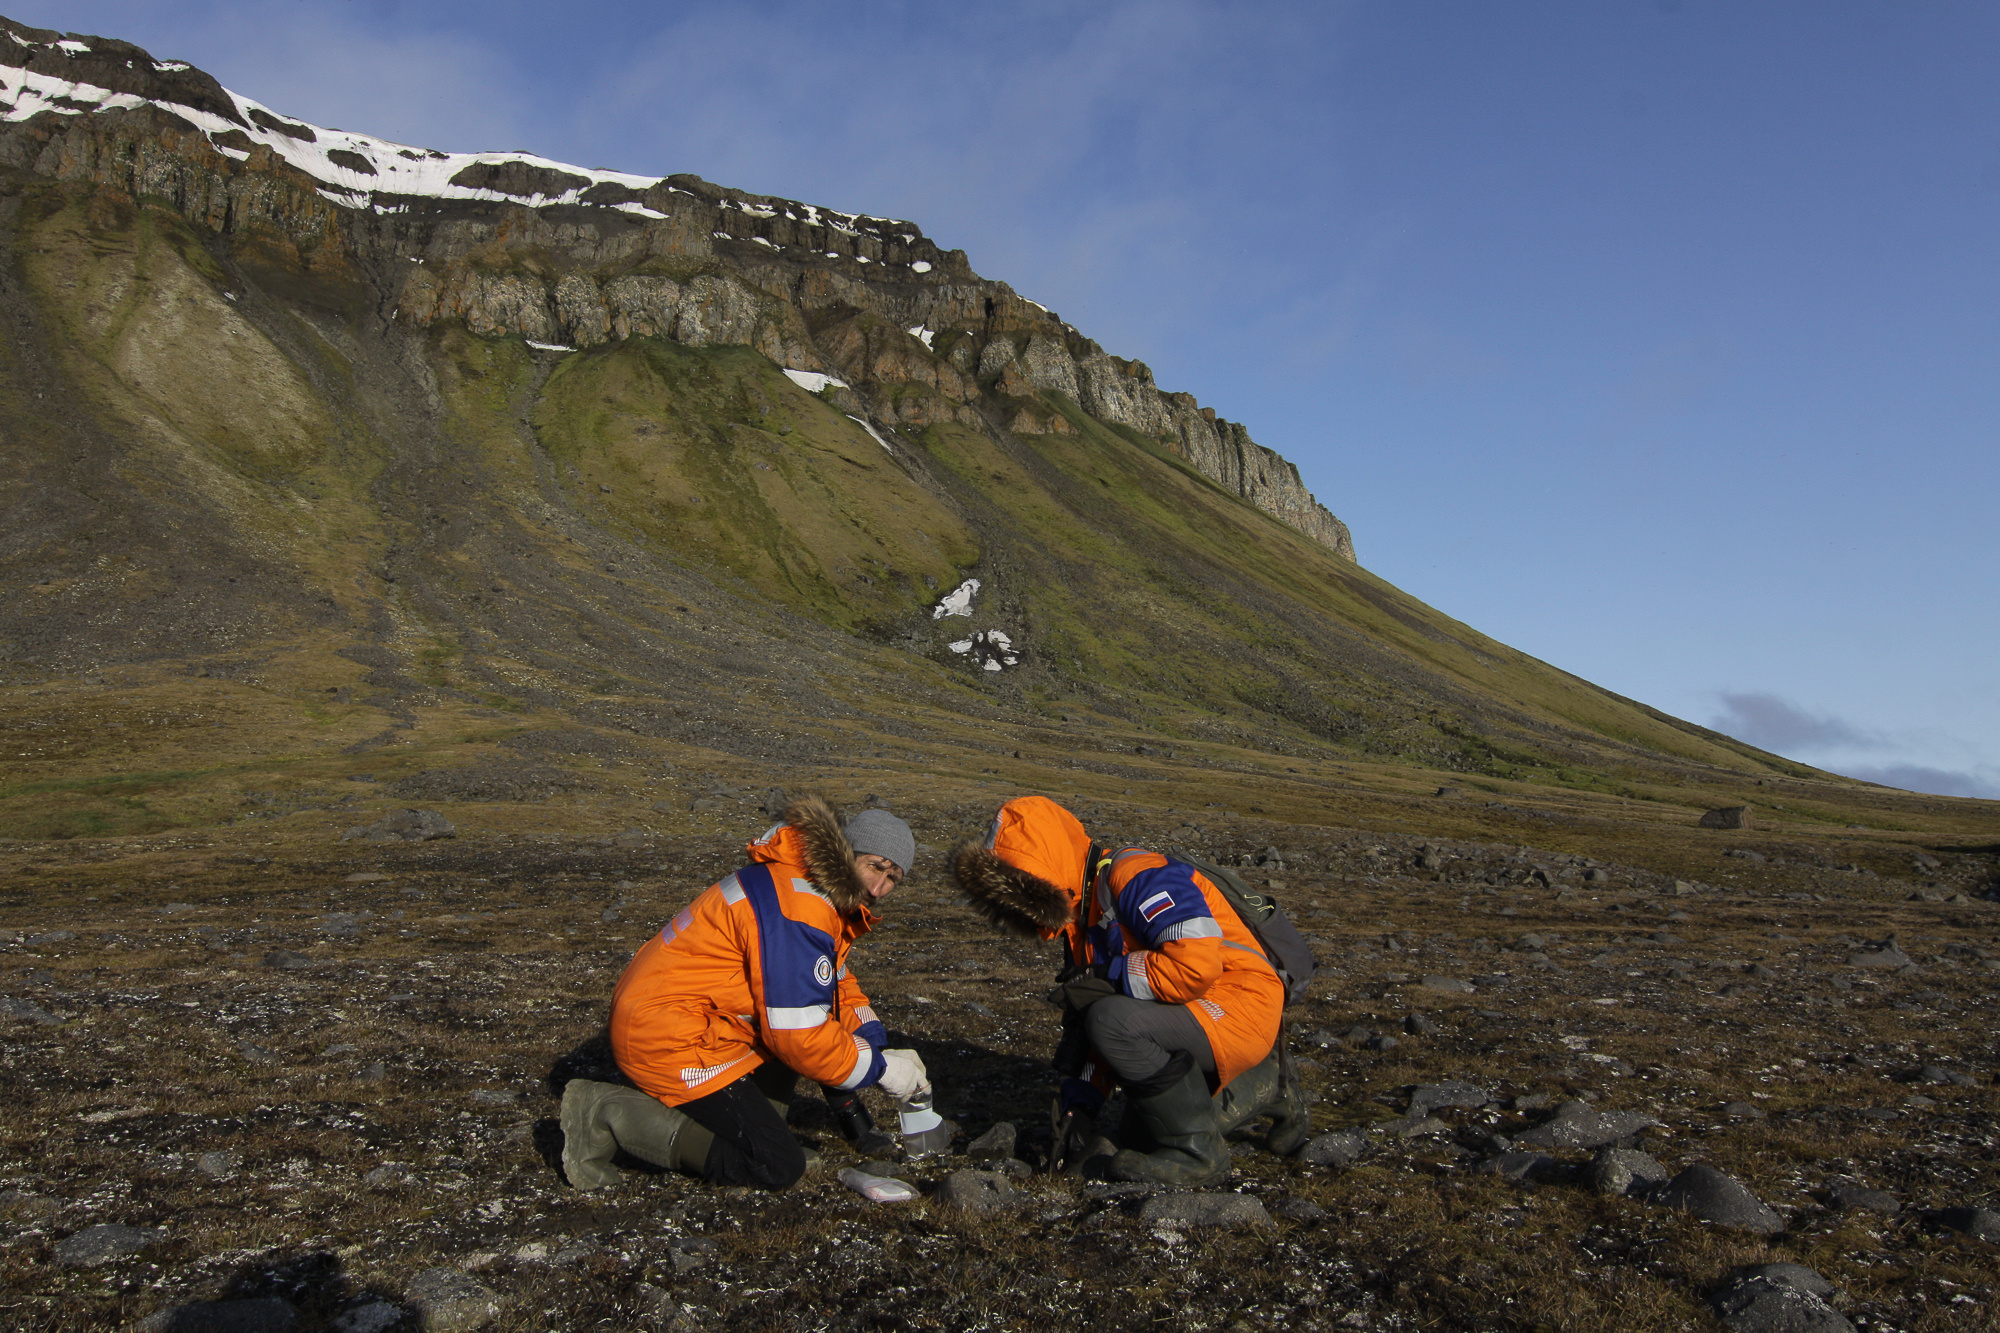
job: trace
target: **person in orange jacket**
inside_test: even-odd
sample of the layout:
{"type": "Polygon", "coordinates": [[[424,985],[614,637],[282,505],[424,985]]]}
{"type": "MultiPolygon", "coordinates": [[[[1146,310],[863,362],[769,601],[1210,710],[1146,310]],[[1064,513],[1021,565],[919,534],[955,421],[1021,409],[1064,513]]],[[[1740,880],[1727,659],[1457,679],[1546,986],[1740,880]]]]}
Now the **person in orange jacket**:
{"type": "Polygon", "coordinates": [[[1209,1184],[1229,1170],[1223,1134],[1262,1114],[1274,1118],[1268,1146],[1282,1154],[1297,1150],[1309,1125],[1298,1089],[1280,1076],[1274,1048],[1285,998],[1284,985],[1253,934],[1217,887],[1192,866],[1139,846],[1110,851],[1096,844],[1075,815],[1047,797],[1029,796],[1005,803],[984,842],[965,842],[953,854],[954,875],[974,906],[994,924],[1015,934],[1062,939],[1066,961],[1057,990],[1068,1010],[1055,1066],[1064,1076],[1054,1111],[1057,1164],[1074,1163],[1092,1138],[1094,1118],[1113,1082],[1123,1085],[1132,1109],[1155,1146],[1153,1152],[1119,1151],[1110,1161],[1110,1174],[1119,1179],[1181,1185],[1209,1184]],[[1231,1084],[1247,1074],[1257,1091],[1237,1097],[1231,1084]]]}
{"type": "Polygon", "coordinates": [[[790,805],[777,825],[747,847],[751,862],[708,888],[641,947],[616,984],[609,1027],[613,1055],[634,1087],[574,1078],[563,1091],[564,1169],[572,1185],[588,1189],[617,1179],[609,1160],[619,1147],[645,1160],[719,1183],[785,1188],[806,1171],[806,1152],[785,1126],[784,1108],[799,1074],[823,1084],[839,1112],[859,1089],[878,1085],[900,1100],[930,1089],[927,1073],[916,1051],[889,1048],[887,1033],[846,964],[849,948],[877,919],[871,908],[898,885],[915,857],[915,841],[906,823],[885,811],[866,810],[843,826],[825,800],[809,796],[790,805]]]}

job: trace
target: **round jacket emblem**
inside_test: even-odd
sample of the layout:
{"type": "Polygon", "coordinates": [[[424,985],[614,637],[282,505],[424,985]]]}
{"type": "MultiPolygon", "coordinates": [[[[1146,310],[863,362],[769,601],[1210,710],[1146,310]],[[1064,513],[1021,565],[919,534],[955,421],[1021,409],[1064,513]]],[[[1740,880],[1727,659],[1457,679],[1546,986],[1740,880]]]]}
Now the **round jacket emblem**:
{"type": "Polygon", "coordinates": [[[827,956],[821,955],[815,965],[814,974],[819,984],[823,986],[829,985],[833,982],[834,971],[831,959],[827,956]]]}

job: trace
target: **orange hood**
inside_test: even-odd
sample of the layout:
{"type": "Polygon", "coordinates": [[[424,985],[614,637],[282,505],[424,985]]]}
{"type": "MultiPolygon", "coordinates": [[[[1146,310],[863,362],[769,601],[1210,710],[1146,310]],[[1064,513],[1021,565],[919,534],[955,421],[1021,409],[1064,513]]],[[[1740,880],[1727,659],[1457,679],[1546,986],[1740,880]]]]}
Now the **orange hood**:
{"type": "Polygon", "coordinates": [[[1069,811],[1045,796],[1016,798],[1002,806],[985,843],[967,841],[953,853],[953,874],[973,907],[995,925],[1016,934],[1049,938],[1074,918],[1085,893],[1092,841],[1080,821],[1069,811]]]}

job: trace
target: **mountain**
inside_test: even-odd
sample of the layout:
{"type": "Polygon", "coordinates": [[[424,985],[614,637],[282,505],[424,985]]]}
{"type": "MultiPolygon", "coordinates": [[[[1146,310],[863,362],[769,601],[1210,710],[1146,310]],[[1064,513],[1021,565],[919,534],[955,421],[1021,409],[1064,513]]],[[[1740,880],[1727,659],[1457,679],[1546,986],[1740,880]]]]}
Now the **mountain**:
{"type": "Polygon", "coordinates": [[[310,787],[366,759],[438,768],[514,763],[523,735],[572,734],[621,754],[696,747],[708,766],[794,764],[880,751],[913,775],[1004,755],[1029,786],[1082,767],[1127,774],[1132,756],[1161,755],[1161,776],[1241,770],[1246,807],[1278,767],[1299,781],[1263,802],[1305,810],[1326,799],[1313,774],[1273,758],[1342,765],[1359,787],[1417,791],[1442,774],[1705,809],[1783,782],[1817,810],[1902,799],[1819,774],[1596,688],[1441,615],[1358,566],[1347,528],[1302,487],[1296,468],[1231,424],[924,236],[916,225],[723,188],[691,176],[639,177],[513,153],[447,154],[300,122],[126,43],[0,23],[0,429],[4,434],[1,638],[20,781],[0,795],[0,822],[22,836],[130,831],[241,817],[245,789],[310,787]]]}

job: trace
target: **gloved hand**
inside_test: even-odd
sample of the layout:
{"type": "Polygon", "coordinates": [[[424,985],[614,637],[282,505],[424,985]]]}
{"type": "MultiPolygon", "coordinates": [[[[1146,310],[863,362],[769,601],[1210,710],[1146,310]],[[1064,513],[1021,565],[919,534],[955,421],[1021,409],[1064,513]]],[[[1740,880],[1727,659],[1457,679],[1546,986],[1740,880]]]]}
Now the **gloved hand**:
{"type": "Polygon", "coordinates": [[[1068,1011],[1080,1012],[1099,1000],[1119,993],[1118,987],[1106,977],[1109,965],[1106,961],[1091,964],[1069,966],[1059,973],[1056,987],[1046,996],[1050,1002],[1068,1011]]]}
{"type": "Polygon", "coordinates": [[[1062,1080],[1051,1108],[1052,1144],[1049,1169],[1051,1174],[1076,1175],[1081,1172],[1093,1146],[1099,1139],[1095,1129],[1095,1113],[1103,1107],[1104,1095],[1095,1086],[1077,1078],[1066,1077],[1062,1080]]]}
{"type": "Polygon", "coordinates": [[[900,1102],[918,1092],[931,1090],[927,1072],[920,1057],[913,1049],[890,1049],[883,1052],[885,1067],[877,1085],[900,1102]]]}

